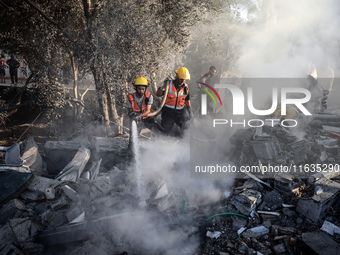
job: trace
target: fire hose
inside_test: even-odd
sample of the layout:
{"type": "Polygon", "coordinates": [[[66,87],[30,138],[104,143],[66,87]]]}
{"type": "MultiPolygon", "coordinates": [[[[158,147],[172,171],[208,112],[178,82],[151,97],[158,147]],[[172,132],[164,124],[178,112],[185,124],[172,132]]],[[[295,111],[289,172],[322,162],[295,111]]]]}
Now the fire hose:
{"type": "Polygon", "coordinates": [[[153,117],[157,115],[163,107],[165,103],[166,98],[167,98],[169,83],[169,81],[167,81],[165,88],[165,89],[161,105],[160,106],[156,111],[149,114],[148,113],[148,117],[153,117]]]}

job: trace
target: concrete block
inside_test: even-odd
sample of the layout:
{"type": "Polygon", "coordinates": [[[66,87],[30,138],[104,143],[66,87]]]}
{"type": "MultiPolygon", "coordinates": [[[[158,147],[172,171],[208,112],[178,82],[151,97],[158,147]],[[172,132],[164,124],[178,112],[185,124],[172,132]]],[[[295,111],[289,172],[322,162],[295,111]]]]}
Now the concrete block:
{"type": "Polygon", "coordinates": [[[71,200],[75,202],[78,201],[79,201],[79,196],[77,192],[69,186],[68,185],[64,185],[61,189],[67,197],[71,199],[71,200]]]}
{"type": "Polygon", "coordinates": [[[9,223],[7,223],[1,227],[0,228],[0,251],[8,244],[12,243],[15,239],[15,236],[13,231],[9,223]]]}
{"type": "Polygon", "coordinates": [[[19,210],[24,210],[26,207],[24,203],[17,199],[12,199],[12,200],[5,204],[0,208],[0,225],[2,225],[6,223],[8,219],[15,216],[15,215],[18,211],[19,210]]]}
{"type": "Polygon", "coordinates": [[[256,140],[252,142],[251,143],[253,149],[255,154],[258,158],[261,158],[275,160],[282,151],[279,143],[276,137],[261,137],[256,140]]]}
{"type": "Polygon", "coordinates": [[[287,254],[287,252],[284,244],[278,244],[273,247],[273,248],[276,254],[287,254]]]}
{"type": "Polygon", "coordinates": [[[248,238],[252,238],[252,237],[256,238],[260,237],[269,233],[269,229],[264,226],[261,225],[247,230],[242,234],[243,237],[248,238]]]}
{"type": "Polygon", "coordinates": [[[43,245],[31,242],[27,242],[29,243],[23,243],[19,245],[21,245],[21,249],[23,253],[24,254],[43,254],[43,252],[45,248],[43,245]]]}
{"type": "Polygon", "coordinates": [[[31,171],[34,171],[38,173],[43,173],[43,161],[41,156],[38,150],[38,147],[33,137],[29,137],[28,139],[23,142],[22,151],[23,149],[22,155],[23,156],[21,156],[24,161],[24,165],[29,167],[31,171]]]}
{"type": "Polygon", "coordinates": [[[101,158],[100,160],[99,160],[95,162],[94,161],[90,169],[89,170],[90,176],[90,180],[95,180],[97,177],[99,173],[100,168],[102,160],[101,158]]]}
{"type": "Polygon", "coordinates": [[[263,196],[263,200],[266,206],[272,210],[276,210],[276,209],[280,208],[283,202],[283,200],[280,194],[277,190],[272,190],[274,191],[269,191],[265,192],[263,196]]]}
{"type": "Polygon", "coordinates": [[[9,222],[14,234],[15,234],[16,238],[20,243],[28,241],[32,239],[30,235],[30,230],[32,222],[30,221],[28,217],[26,218],[18,218],[10,220],[9,222]]]}
{"type": "Polygon", "coordinates": [[[91,144],[87,142],[75,141],[47,141],[44,146],[44,149],[47,160],[47,171],[51,174],[57,174],[71,161],[78,151],[82,146],[89,148],[91,147],[91,144]]]}
{"type": "Polygon", "coordinates": [[[52,209],[56,211],[62,208],[67,205],[68,205],[68,201],[66,200],[65,196],[61,196],[57,201],[50,205],[52,209]]]}
{"type": "Polygon", "coordinates": [[[168,195],[169,192],[168,191],[166,183],[163,183],[159,185],[156,190],[151,193],[150,198],[151,199],[156,200],[161,198],[167,195],[168,195]]]}
{"type": "Polygon", "coordinates": [[[8,255],[6,254],[15,255],[24,255],[24,253],[18,249],[15,245],[11,244],[9,244],[2,250],[0,249],[1,250],[1,254],[3,254],[8,255]]]}
{"type": "Polygon", "coordinates": [[[33,179],[27,188],[28,190],[33,191],[39,192],[42,194],[44,194],[46,189],[51,187],[52,186],[56,186],[60,184],[61,182],[57,180],[56,180],[35,175],[34,175],[33,179]]]}
{"type": "Polygon", "coordinates": [[[128,146],[128,142],[129,142],[127,138],[123,138],[119,137],[115,138],[101,137],[95,137],[94,142],[95,151],[98,153],[105,152],[113,152],[119,154],[120,154],[122,150],[127,148],[128,146]]]}
{"type": "Polygon", "coordinates": [[[83,212],[75,218],[70,222],[70,224],[84,222],[85,220],[85,212],[83,212]]]}
{"type": "Polygon", "coordinates": [[[158,210],[162,212],[176,205],[173,193],[171,193],[166,196],[158,200],[157,199],[157,204],[156,206],[158,210]]]}
{"type": "Polygon", "coordinates": [[[323,231],[324,231],[333,236],[335,234],[339,234],[340,236],[340,227],[330,222],[326,221],[325,220],[321,228],[319,229],[323,231]]]}
{"type": "Polygon", "coordinates": [[[292,152],[294,161],[295,164],[299,164],[303,163],[306,159],[306,151],[310,150],[309,146],[305,140],[301,140],[291,143],[288,147],[291,152],[292,152]]]}
{"type": "Polygon", "coordinates": [[[105,195],[109,193],[110,191],[114,189],[114,187],[110,182],[110,177],[102,176],[103,177],[99,177],[94,181],[93,185],[105,195]]]}
{"type": "Polygon", "coordinates": [[[64,214],[64,211],[60,210],[60,211],[55,212],[52,210],[48,210],[42,214],[41,217],[44,224],[52,226],[54,228],[55,228],[67,223],[68,222],[67,219],[64,214]]]}
{"type": "Polygon", "coordinates": [[[68,221],[70,222],[79,216],[83,211],[78,206],[74,206],[73,208],[68,209],[65,213],[65,215],[68,221]]]}
{"type": "Polygon", "coordinates": [[[76,182],[81,175],[87,163],[90,158],[91,153],[89,149],[85,147],[80,147],[75,156],[72,159],[62,170],[57,176],[56,179],[60,180],[64,182],[67,181],[71,181],[76,182]]]}
{"type": "Polygon", "coordinates": [[[257,205],[262,202],[262,196],[261,192],[254,190],[246,190],[232,198],[231,203],[235,206],[238,211],[245,215],[250,215],[251,211],[255,210],[257,205]]]}
{"type": "Polygon", "coordinates": [[[35,201],[44,200],[45,198],[43,194],[39,192],[35,191],[31,191],[26,189],[26,190],[21,193],[20,196],[20,197],[26,201],[35,201]]]}
{"type": "Polygon", "coordinates": [[[328,234],[321,232],[309,232],[305,233],[302,233],[302,248],[303,254],[318,255],[324,255],[339,254],[340,248],[340,244],[333,240],[328,234]]]}
{"type": "Polygon", "coordinates": [[[329,208],[338,198],[340,190],[340,184],[325,178],[323,178],[315,182],[315,190],[318,190],[317,194],[314,194],[313,197],[306,199],[300,199],[295,210],[315,222],[322,219],[326,216],[326,212],[329,208]]]}

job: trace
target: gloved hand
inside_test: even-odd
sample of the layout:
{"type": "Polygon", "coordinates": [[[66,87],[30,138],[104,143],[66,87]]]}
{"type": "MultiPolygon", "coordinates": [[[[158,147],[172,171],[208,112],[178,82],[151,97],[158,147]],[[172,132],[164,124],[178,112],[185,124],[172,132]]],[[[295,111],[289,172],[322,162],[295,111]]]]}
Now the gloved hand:
{"type": "Polygon", "coordinates": [[[133,111],[129,111],[128,114],[129,117],[134,118],[136,115],[137,114],[133,111]]]}
{"type": "Polygon", "coordinates": [[[135,114],[134,119],[136,121],[138,121],[142,119],[143,118],[143,114],[141,113],[137,114],[135,114]]]}
{"type": "Polygon", "coordinates": [[[187,108],[188,114],[188,120],[191,120],[193,116],[192,111],[192,109],[191,108],[187,108]]]}

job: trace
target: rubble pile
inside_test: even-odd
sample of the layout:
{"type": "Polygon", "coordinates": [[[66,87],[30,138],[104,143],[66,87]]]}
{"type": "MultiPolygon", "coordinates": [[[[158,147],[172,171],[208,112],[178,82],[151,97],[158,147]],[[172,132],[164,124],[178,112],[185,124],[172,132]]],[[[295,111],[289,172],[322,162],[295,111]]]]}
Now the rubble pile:
{"type": "MultiPolygon", "coordinates": [[[[237,130],[233,135],[230,140],[237,148],[233,150],[234,154],[230,157],[240,165],[260,165],[258,164],[277,166],[282,165],[291,166],[297,166],[307,164],[325,164],[339,162],[340,156],[338,142],[338,138],[324,130],[307,127],[302,131],[307,134],[301,139],[280,125],[273,126],[275,127],[267,126],[237,130]]],[[[296,174],[305,172],[303,168],[294,168],[296,174]]]]}
{"type": "Polygon", "coordinates": [[[224,215],[214,218],[211,226],[207,228],[207,236],[211,236],[212,232],[220,235],[208,238],[203,249],[204,254],[302,254],[336,254],[340,246],[340,235],[336,233],[340,228],[339,214],[340,210],[339,196],[340,188],[340,182],[322,178],[315,182],[311,182],[311,179],[293,179],[298,183],[298,187],[294,192],[284,191],[280,188],[287,179],[280,177],[267,181],[272,185],[272,189],[250,178],[243,182],[238,182],[231,195],[222,202],[216,213],[228,212],[235,215],[224,215]],[[331,190],[323,190],[324,195],[318,194],[318,186],[331,187],[331,190]],[[308,197],[313,194],[312,198],[308,197]]]}
{"type": "MultiPolygon", "coordinates": [[[[9,166],[2,167],[0,174],[2,178],[7,174],[15,175],[19,180],[26,176],[25,184],[8,197],[1,197],[0,218],[0,254],[125,254],[125,250],[132,254],[156,254],[163,253],[165,249],[173,254],[179,254],[181,250],[197,250],[198,241],[194,246],[190,241],[199,231],[191,225],[183,226],[178,224],[181,219],[182,200],[178,195],[168,190],[166,183],[161,180],[147,184],[151,191],[147,201],[142,205],[136,191],[135,173],[127,169],[130,165],[127,151],[128,145],[128,138],[106,138],[96,137],[92,143],[80,141],[48,141],[45,145],[45,151],[49,158],[43,163],[37,149],[30,157],[30,169],[33,173],[26,173],[25,165],[18,167],[19,171],[9,171],[9,166]],[[158,243],[151,241],[158,235],[163,236],[158,243]],[[44,172],[42,163],[47,167],[48,173],[44,172]],[[150,244],[144,245],[145,240],[150,240],[150,244]]],[[[4,180],[3,187],[6,192],[10,189],[17,189],[15,181],[11,182],[4,180]]],[[[30,145],[35,142],[30,137],[30,145]]]]}
{"type": "MultiPolygon", "coordinates": [[[[188,200],[183,187],[168,186],[166,180],[155,178],[146,185],[148,194],[146,202],[138,197],[134,171],[129,170],[128,137],[105,138],[97,137],[91,142],[85,141],[50,141],[45,144],[45,155],[41,158],[32,138],[25,142],[21,152],[25,159],[21,166],[16,166],[21,172],[15,171],[8,166],[1,167],[0,175],[8,179],[19,178],[21,187],[15,187],[15,182],[7,182],[2,186],[8,197],[1,195],[0,220],[0,254],[218,254],[222,255],[233,254],[301,254],[336,254],[340,247],[340,182],[337,178],[340,171],[306,172],[277,172],[270,175],[245,173],[235,180],[233,187],[224,190],[223,180],[218,180],[221,197],[218,201],[198,204],[188,200]],[[30,173],[25,164],[29,164],[30,173]]],[[[339,161],[338,139],[333,135],[322,130],[308,127],[303,141],[280,126],[270,127],[265,126],[261,128],[239,130],[231,137],[231,141],[236,147],[231,157],[241,165],[273,165],[290,164],[298,166],[310,163],[327,163],[329,166],[339,161]]]]}
{"type": "Polygon", "coordinates": [[[208,237],[203,249],[204,254],[324,254],[337,254],[340,247],[340,236],[338,232],[340,228],[340,202],[339,198],[340,188],[340,180],[336,179],[340,172],[336,167],[339,157],[339,141],[334,134],[328,133],[324,129],[306,128],[306,134],[302,141],[282,126],[277,125],[273,127],[267,126],[257,128],[237,130],[229,140],[236,146],[231,157],[232,161],[244,166],[257,166],[258,172],[245,172],[246,178],[239,179],[230,195],[222,201],[217,213],[227,212],[230,214],[216,217],[206,233],[208,237]],[[261,171],[261,166],[294,166],[286,171],[261,171]],[[314,167],[320,164],[320,169],[314,167]]]}

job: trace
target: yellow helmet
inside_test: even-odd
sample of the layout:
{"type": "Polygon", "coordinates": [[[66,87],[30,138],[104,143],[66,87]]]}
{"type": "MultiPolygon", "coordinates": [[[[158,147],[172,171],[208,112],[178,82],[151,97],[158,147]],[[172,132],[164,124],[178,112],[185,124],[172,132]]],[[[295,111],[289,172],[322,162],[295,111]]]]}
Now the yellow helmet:
{"type": "Polygon", "coordinates": [[[190,79],[190,74],[187,68],[183,67],[180,68],[176,71],[175,71],[177,75],[177,76],[179,79],[183,79],[185,80],[190,79]]]}
{"type": "Polygon", "coordinates": [[[148,82],[146,78],[142,76],[141,76],[137,78],[134,83],[134,86],[148,86],[148,82]]]}

